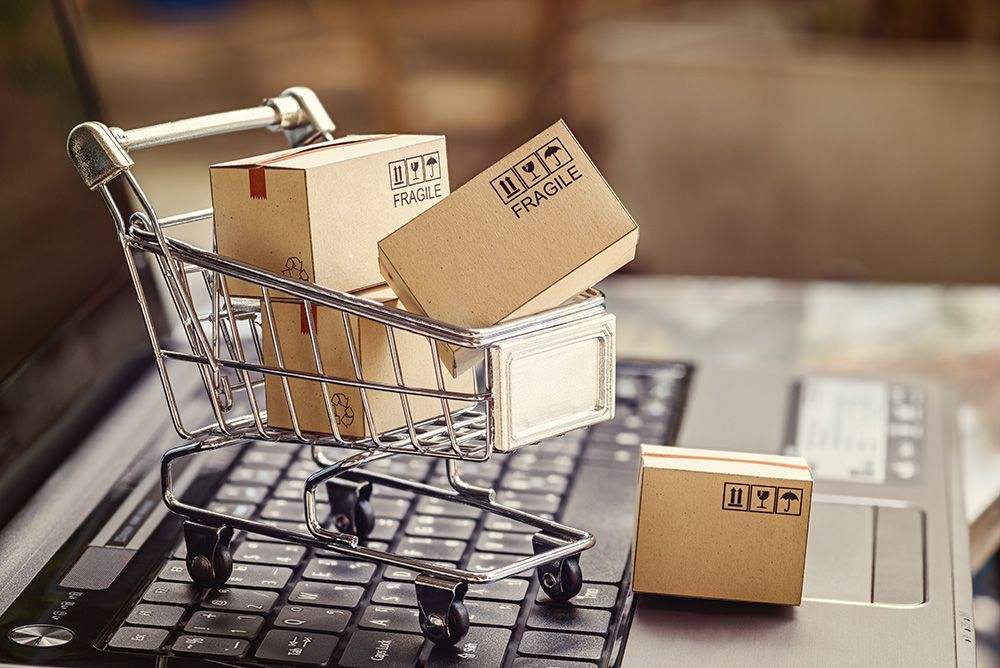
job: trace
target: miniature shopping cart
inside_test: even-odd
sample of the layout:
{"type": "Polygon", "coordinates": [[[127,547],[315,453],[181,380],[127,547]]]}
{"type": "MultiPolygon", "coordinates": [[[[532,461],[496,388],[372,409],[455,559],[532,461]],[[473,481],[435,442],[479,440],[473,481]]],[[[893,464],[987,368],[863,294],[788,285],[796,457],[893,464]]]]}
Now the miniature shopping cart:
{"type": "Polygon", "coordinates": [[[469,629],[469,615],[462,601],[469,583],[489,583],[529,569],[537,569],[542,589],[555,601],[576,596],[583,582],[578,554],[596,543],[593,535],[495,502],[495,491],[465,482],[459,472],[461,461],[484,462],[495,452],[506,452],[613,417],[615,369],[614,317],[606,313],[603,295],[592,289],[556,309],[487,328],[465,329],[248,265],[168,236],[176,228],[211,221],[211,209],[159,218],[132,171],[132,154],[141,149],[235,131],[262,128],[283,132],[294,147],[333,138],[334,125],[312,91],[293,87],[257,107],[124,131],[95,122],[79,124],[69,135],[68,151],[88,188],[100,192],[112,214],[130,276],[135,287],[174,427],[186,443],[163,454],[162,489],[166,506],[185,519],[186,565],[198,585],[219,587],[229,579],[233,567],[229,544],[236,528],[414,571],[421,629],[430,640],[443,645],[456,643],[469,629]],[[487,572],[475,572],[368,547],[364,540],[375,523],[370,497],[373,483],[471,506],[535,527],[534,554],[487,572]],[[174,492],[172,469],[177,459],[251,441],[309,445],[318,470],[304,482],[306,530],[297,531],[184,503],[174,492]],[[285,366],[273,308],[277,301],[301,303],[304,332],[311,342],[314,368],[306,371],[285,366]],[[444,458],[450,489],[443,489],[364,468],[366,464],[395,454],[444,458]],[[371,320],[384,333],[396,380],[390,383],[365,377],[351,319],[371,320]],[[317,309],[342,315],[345,341],[355,373],[346,377],[325,372],[317,329],[317,309]],[[403,333],[424,337],[436,374],[436,386],[418,387],[405,379],[395,338],[403,333]],[[467,349],[480,360],[475,391],[450,391],[441,370],[438,343],[467,349]],[[292,386],[306,383],[323,395],[330,428],[319,434],[302,428],[292,386]],[[361,394],[366,435],[349,437],[340,427],[334,389],[348,387],[361,394]],[[291,429],[269,425],[263,391],[265,379],[280,383],[291,429]],[[402,424],[387,424],[369,409],[369,397],[376,392],[397,396],[403,417],[402,424]],[[207,402],[178,401],[175,389],[178,373],[197,374],[207,402]],[[259,299],[235,298],[229,294],[226,278],[243,280],[259,290],[259,299]],[[440,401],[439,415],[416,421],[409,406],[418,399],[440,401]],[[151,306],[150,290],[165,292],[169,324],[151,306]],[[330,513],[321,521],[316,489],[325,484],[330,513]],[[211,410],[208,426],[189,428],[191,412],[202,422],[211,410]],[[149,272],[163,280],[150,282],[149,272]]]}

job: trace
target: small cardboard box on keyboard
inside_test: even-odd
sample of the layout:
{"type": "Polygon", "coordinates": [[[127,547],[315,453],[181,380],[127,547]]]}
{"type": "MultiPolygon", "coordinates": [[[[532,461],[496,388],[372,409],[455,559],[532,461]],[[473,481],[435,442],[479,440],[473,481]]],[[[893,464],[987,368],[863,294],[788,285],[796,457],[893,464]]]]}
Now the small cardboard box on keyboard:
{"type": "Polygon", "coordinates": [[[799,457],[642,445],[632,589],[637,592],[703,598],[794,605],[801,603],[805,559],[813,482],[806,461],[799,457]]]}
{"type": "MultiPolygon", "coordinates": [[[[637,225],[565,124],[559,121],[379,242],[379,261],[382,274],[408,310],[464,327],[478,328],[556,307],[615,271],[634,257],[638,236],[637,225]]],[[[482,357],[470,349],[441,345],[442,355],[453,374],[462,373],[482,357]]]]}
{"type": "MultiPolygon", "coordinates": [[[[371,435],[360,390],[355,387],[327,384],[330,405],[326,404],[319,382],[288,378],[288,388],[292,397],[300,430],[332,434],[331,414],[342,437],[365,437],[371,435]]],[[[271,306],[284,367],[289,370],[318,374],[310,333],[309,317],[302,302],[272,301],[271,306]]],[[[385,326],[372,320],[349,315],[350,335],[356,348],[362,378],[365,382],[398,385],[385,326]]],[[[341,311],[315,306],[311,314],[324,374],[352,380],[356,377],[349,339],[341,311]]],[[[438,388],[431,347],[428,338],[404,330],[394,329],[393,334],[402,378],[408,387],[434,390],[438,388]]],[[[396,392],[367,390],[369,416],[379,433],[406,425],[401,398],[396,392]]],[[[293,426],[281,376],[269,374],[264,377],[269,426],[289,429],[293,426]]],[[[411,419],[416,422],[444,414],[441,399],[407,394],[411,419]]],[[[474,374],[470,372],[456,378],[441,372],[446,390],[471,394],[475,392],[474,374]]],[[[262,334],[265,365],[274,367],[277,361],[266,310],[262,309],[263,323],[262,334]]],[[[395,295],[384,285],[355,294],[391,307],[398,306],[395,295]]],[[[450,400],[448,409],[453,412],[471,404],[450,400]]]]}
{"type": "MultiPolygon", "coordinates": [[[[352,137],[214,165],[209,169],[218,253],[269,271],[342,291],[360,290],[383,283],[377,264],[377,241],[450,193],[444,136],[382,135],[352,137]]],[[[231,296],[261,298],[260,289],[244,281],[226,279],[231,296]]]]}

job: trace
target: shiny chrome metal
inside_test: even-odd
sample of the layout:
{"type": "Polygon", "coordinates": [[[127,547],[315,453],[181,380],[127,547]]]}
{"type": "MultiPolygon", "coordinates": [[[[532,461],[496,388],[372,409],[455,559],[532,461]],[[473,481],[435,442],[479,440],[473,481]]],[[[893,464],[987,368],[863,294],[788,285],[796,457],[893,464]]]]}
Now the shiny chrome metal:
{"type": "Polygon", "coordinates": [[[254,127],[284,132],[294,145],[331,138],[335,126],[311,90],[292,87],[260,106],[125,131],[93,122],[79,125],[69,134],[68,151],[87,186],[100,192],[109,208],[140,306],[176,433],[189,442],[164,453],[161,466],[162,494],[169,509],[198,525],[253,532],[418,571],[425,586],[457,593],[469,582],[490,582],[575,555],[595,544],[592,534],[497,503],[494,491],[467,483],[459,474],[460,461],[486,461],[495,451],[507,452],[540,439],[612,417],[614,402],[614,318],[606,313],[603,294],[591,289],[557,308],[487,328],[467,329],[261,269],[214,253],[168,236],[167,230],[212,219],[211,208],[160,218],[132,172],[132,151],[254,127]],[[383,485],[482,509],[535,527],[550,539],[538,553],[483,574],[366,547],[356,536],[323,526],[317,511],[316,488],[339,477],[341,481],[383,485]],[[287,530],[188,504],[176,497],[171,469],[177,459],[250,441],[309,445],[318,468],[304,483],[303,495],[308,533],[287,530]],[[447,459],[448,490],[365,469],[367,464],[399,453],[447,459]],[[289,367],[275,320],[274,302],[296,302],[303,306],[303,334],[309,336],[312,369],[289,367]],[[394,373],[391,381],[366,379],[351,319],[367,319],[383,327],[394,373]],[[486,363],[485,382],[473,391],[448,391],[439,358],[438,343],[468,348],[486,363]],[[329,321],[344,324],[352,374],[334,375],[324,365],[316,315],[321,311],[340,315],[329,321]],[[407,382],[396,341],[400,331],[425,338],[436,373],[434,386],[426,387],[407,382]],[[361,394],[366,429],[364,436],[349,436],[339,429],[330,401],[330,385],[353,388],[361,394]],[[204,421],[205,405],[194,407],[176,397],[170,377],[177,365],[193,367],[200,376],[211,417],[208,423],[190,427],[186,419],[194,412],[204,421]],[[161,331],[138,269],[142,261],[157,270],[164,281],[172,326],[161,331]],[[298,386],[316,388],[326,405],[327,433],[305,431],[296,398],[298,386]],[[278,380],[291,428],[271,427],[262,390],[267,378],[278,380]],[[369,392],[393,393],[399,397],[404,424],[388,424],[370,411],[369,392]],[[440,400],[439,415],[415,420],[410,401],[417,396],[440,400]],[[238,279],[257,286],[260,299],[232,298],[226,279],[238,279]],[[119,202],[108,183],[119,178],[129,198],[119,202]],[[352,456],[331,458],[329,447],[356,450],[352,456]]]}

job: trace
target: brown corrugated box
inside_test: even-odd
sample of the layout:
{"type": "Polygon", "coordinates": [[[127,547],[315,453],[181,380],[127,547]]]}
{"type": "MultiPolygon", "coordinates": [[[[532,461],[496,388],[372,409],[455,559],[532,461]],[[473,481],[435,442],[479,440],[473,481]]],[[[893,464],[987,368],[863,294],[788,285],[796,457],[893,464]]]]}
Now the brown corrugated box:
{"type": "MultiPolygon", "coordinates": [[[[602,279],[634,258],[639,228],[565,124],[561,120],[378,243],[380,271],[409,310],[464,327],[477,328],[555,307],[602,279]]],[[[479,357],[463,349],[440,346],[454,374],[468,368],[479,357]]]]}
{"type": "Polygon", "coordinates": [[[639,496],[633,564],[633,589],[637,592],[702,598],[799,605],[801,598],[813,482],[806,461],[799,457],[643,445],[639,478],[639,496]]]}
{"type": "MultiPolygon", "coordinates": [[[[216,237],[219,253],[276,273],[343,291],[359,290],[382,283],[377,262],[377,241],[450,193],[445,142],[443,136],[380,135],[354,137],[213,165],[210,171],[216,237]]],[[[260,289],[240,280],[226,279],[232,296],[261,298],[260,289]]]]}
{"type": "MultiPolygon", "coordinates": [[[[307,318],[303,303],[272,300],[271,307],[286,369],[317,374],[307,318]]],[[[381,323],[349,315],[352,336],[359,354],[359,363],[365,381],[393,385],[397,383],[385,328],[381,323]]],[[[312,314],[325,375],[354,379],[355,371],[342,315],[334,309],[316,307],[312,314]]],[[[437,381],[430,344],[425,337],[395,328],[393,333],[403,380],[410,387],[437,389],[437,381]]],[[[331,434],[329,416],[319,382],[291,379],[287,382],[295,404],[297,417],[301,430],[331,434]]],[[[342,436],[358,437],[369,436],[360,389],[330,383],[328,390],[337,425],[342,436]]],[[[372,418],[379,433],[406,425],[400,396],[394,392],[368,390],[367,395],[372,418]]],[[[269,426],[291,429],[292,425],[281,377],[273,375],[265,375],[265,390],[269,426]]],[[[440,399],[408,395],[411,417],[415,422],[440,415],[444,412],[440,399]]],[[[448,391],[475,393],[475,375],[470,372],[455,378],[446,373],[441,373],[448,391]]],[[[384,284],[377,288],[356,293],[390,307],[398,307],[395,295],[384,284]]],[[[262,332],[265,365],[277,366],[266,309],[262,309],[264,319],[262,332]]],[[[454,411],[469,405],[450,400],[449,409],[454,411]]]]}

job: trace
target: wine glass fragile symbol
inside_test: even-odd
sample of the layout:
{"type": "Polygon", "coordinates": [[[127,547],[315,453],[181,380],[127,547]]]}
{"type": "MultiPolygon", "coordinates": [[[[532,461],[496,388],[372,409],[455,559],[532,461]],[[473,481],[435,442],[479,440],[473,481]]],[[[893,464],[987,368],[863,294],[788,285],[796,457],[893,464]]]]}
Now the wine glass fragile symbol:
{"type": "Polygon", "coordinates": [[[762,489],[756,491],[756,495],[760,503],[759,504],[758,508],[765,508],[765,501],[769,498],[770,494],[769,490],[762,489]]]}
{"type": "Polygon", "coordinates": [[[522,166],[522,170],[529,174],[533,180],[537,178],[534,172],[535,170],[535,166],[534,162],[530,160],[522,166]]]}

